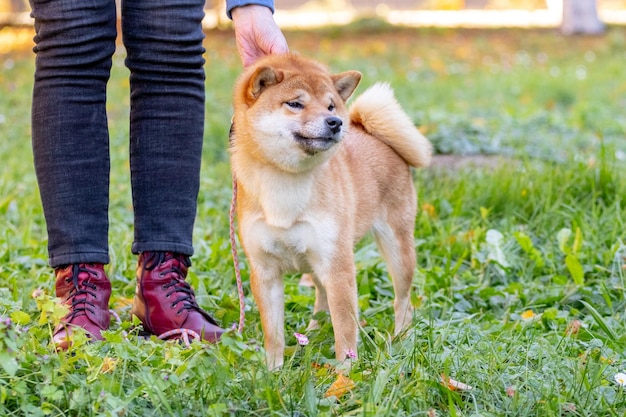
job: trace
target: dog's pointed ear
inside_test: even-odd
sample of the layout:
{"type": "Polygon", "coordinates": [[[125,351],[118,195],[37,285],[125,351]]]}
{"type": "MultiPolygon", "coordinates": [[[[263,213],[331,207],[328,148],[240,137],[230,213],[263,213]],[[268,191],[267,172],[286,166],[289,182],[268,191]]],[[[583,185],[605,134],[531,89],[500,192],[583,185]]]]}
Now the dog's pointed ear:
{"type": "Polygon", "coordinates": [[[357,71],[347,71],[338,74],[332,75],[331,78],[337,91],[345,103],[354,91],[359,83],[361,79],[361,73],[357,71]]]}
{"type": "Polygon", "coordinates": [[[247,92],[247,98],[249,102],[255,101],[267,87],[280,83],[284,77],[282,71],[277,70],[269,66],[261,66],[255,70],[249,80],[247,92]]]}

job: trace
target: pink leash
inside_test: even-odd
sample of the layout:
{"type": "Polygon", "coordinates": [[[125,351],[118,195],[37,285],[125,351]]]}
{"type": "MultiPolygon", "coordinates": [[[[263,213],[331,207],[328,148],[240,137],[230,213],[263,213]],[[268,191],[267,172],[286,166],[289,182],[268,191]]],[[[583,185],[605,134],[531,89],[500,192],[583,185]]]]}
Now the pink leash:
{"type": "Polygon", "coordinates": [[[240,316],[237,331],[241,334],[244,328],[245,312],[245,298],[238,258],[236,240],[235,219],[237,196],[237,182],[234,173],[232,175],[232,196],[229,217],[231,251],[233,260],[236,279],[239,301],[240,316]]]}

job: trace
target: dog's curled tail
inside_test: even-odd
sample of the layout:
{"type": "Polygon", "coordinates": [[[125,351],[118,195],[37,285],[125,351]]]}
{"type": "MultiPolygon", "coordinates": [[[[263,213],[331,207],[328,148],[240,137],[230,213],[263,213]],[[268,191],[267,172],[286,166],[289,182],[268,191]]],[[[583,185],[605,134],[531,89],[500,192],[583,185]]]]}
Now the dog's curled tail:
{"type": "Polygon", "coordinates": [[[386,83],[377,83],[355,99],[350,108],[351,122],[362,125],[367,132],[388,145],[393,149],[411,166],[420,167],[429,165],[432,155],[432,147],[429,141],[420,132],[395,98],[392,88],[386,83]]]}

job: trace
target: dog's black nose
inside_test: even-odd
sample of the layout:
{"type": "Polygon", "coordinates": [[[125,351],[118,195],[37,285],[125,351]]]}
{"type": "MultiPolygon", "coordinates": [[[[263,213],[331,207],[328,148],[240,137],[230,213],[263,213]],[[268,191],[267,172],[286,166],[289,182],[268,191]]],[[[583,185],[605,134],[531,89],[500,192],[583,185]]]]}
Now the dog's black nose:
{"type": "Polygon", "coordinates": [[[332,134],[336,134],[340,132],[342,124],[342,120],[340,118],[336,117],[332,116],[334,117],[329,117],[325,119],[325,122],[328,127],[332,133],[332,134]]]}

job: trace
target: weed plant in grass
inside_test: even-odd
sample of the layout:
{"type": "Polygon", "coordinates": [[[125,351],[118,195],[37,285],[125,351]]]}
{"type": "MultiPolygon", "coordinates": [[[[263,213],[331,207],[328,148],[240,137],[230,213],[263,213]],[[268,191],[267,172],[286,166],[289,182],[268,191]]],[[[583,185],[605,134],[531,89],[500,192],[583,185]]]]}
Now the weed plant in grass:
{"type": "MultiPolygon", "coordinates": [[[[390,81],[400,101],[439,151],[460,159],[465,154],[498,155],[500,163],[454,169],[441,165],[415,172],[421,207],[415,231],[419,265],[415,280],[413,328],[393,340],[392,287],[371,238],[359,244],[356,251],[361,328],[359,357],[348,376],[355,386],[339,398],[324,395],[335,381],[332,330],[327,316],[320,313],[321,329],[307,333],[309,344],[301,346],[289,335],[286,365],[276,373],[265,370],[259,316],[246,283],[246,325],[243,335],[229,332],[217,346],[183,345],[139,338],[129,308],[133,294],[135,259],[129,254],[133,222],[127,163],[128,83],[121,53],[115,56],[109,94],[112,165],[110,222],[112,263],[107,267],[115,291],[110,305],[123,319],[104,334],[106,341],[90,344],[80,336],[71,352],[55,352],[50,344],[52,328],[64,313],[55,299],[51,269],[47,268],[46,235],[32,164],[29,132],[33,58],[26,50],[0,56],[0,218],[0,415],[221,416],[322,416],[345,415],[382,416],[623,416],[626,412],[625,390],[613,378],[626,368],[625,306],[626,240],[625,226],[626,84],[623,75],[625,28],[612,28],[601,38],[563,38],[551,31],[475,31],[378,28],[373,33],[351,28],[287,33],[292,50],[314,56],[337,71],[356,69],[365,73],[361,90],[377,81],[390,81]],[[457,390],[449,378],[469,385],[473,389],[457,390]]],[[[236,322],[239,314],[228,236],[230,176],[227,158],[227,135],[230,118],[230,87],[240,70],[231,33],[210,33],[207,39],[207,125],[191,281],[200,302],[227,327],[236,322]]],[[[287,335],[306,332],[315,294],[294,276],[286,278],[287,335]]],[[[242,273],[247,277],[247,265],[242,258],[242,273]]]]}

